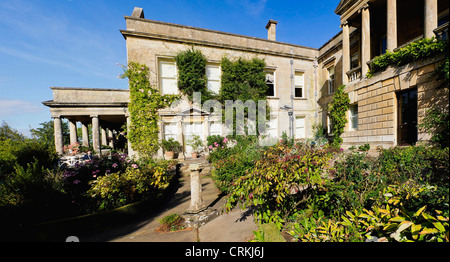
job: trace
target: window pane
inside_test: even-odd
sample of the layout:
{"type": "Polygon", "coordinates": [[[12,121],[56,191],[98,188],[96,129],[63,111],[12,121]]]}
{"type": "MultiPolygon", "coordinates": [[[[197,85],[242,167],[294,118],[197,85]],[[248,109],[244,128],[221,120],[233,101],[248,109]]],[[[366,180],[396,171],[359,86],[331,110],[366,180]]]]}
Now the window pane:
{"type": "Polygon", "coordinates": [[[353,129],[357,129],[358,127],[358,105],[351,105],[350,108],[350,112],[351,128],[353,129]]]}
{"type": "Polygon", "coordinates": [[[295,91],[295,97],[299,98],[303,98],[303,88],[297,88],[296,86],[295,91]]]}
{"type": "Polygon", "coordinates": [[[296,86],[302,86],[303,88],[304,84],[304,75],[302,74],[297,73],[294,78],[295,87],[296,86]]]}
{"type": "Polygon", "coordinates": [[[211,91],[216,94],[219,94],[220,90],[220,82],[218,81],[212,81],[208,80],[207,84],[207,88],[210,92],[211,91]]]}
{"type": "Polygon", "coordinates": [[[272,84],[267,84],[268,88],[266,94],[266,96],[275,96],[275,94],[274,85],[272,84]]]}
{"type": "Polygon", "coordinates": [[[175,62],[169,62],[163,61],[165,62],[161,62],[160,67],[161,73],[160,71],[161,77],[165,78],[169,77],[172,78],[176,78],[177,73],[176,70],[176,66],[175,62]]]}
{"type": "Polygon", "coordinates": [[[175,123],[168,123],[164,125],[164,139],[167,140],[170,138],[174,138],[172,139],[177,140],[177,124],[175,123]]]}
{"type": "Polygon", "coordinates": [[[161,90],[163,94],[177,94],[178,92],[177,83],[176,79],[172,79],[172,78],[167,79],[163,78],[162,80],[161,78],[161,90]]]}
{"type": "Polygon", "coordinates": [[[296,127],[296,131],[295,136],[297,138],[306,138],[305,120],[305,118],[303,117],[297,117],[295,122],[296,127]]]}
{"type": "Polygon", "coordinates": [[[268,125],[266,131],[267,135],[271,136],[276,138],[278,136],[277,132],[278,120],[277,118],[271,118],[271,119],[268,123],[268,125]]]}
{"type": "Polygon", "coordinates": [[[220,67],[215,65],[207,65],[206,68],[206,76],[208,80],[219,80],[220,82],[221,70],[220,72],[220,67]]]}

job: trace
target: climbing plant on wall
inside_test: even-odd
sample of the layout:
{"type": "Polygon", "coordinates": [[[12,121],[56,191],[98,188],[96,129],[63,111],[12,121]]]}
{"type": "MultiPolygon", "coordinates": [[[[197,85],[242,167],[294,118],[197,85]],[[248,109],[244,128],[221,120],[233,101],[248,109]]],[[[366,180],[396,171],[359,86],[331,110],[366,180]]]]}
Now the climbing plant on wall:
{"type": "Polygon", "coordinates": [[[130,103],[128,107],[131,118],[131,124],[128,131],[127,137],[130,141],[134,150],[138,151],[141,157],[150,157],[156,153],[160,147],[158,140],[159,129],[158,124],[159,117],[158,110],[167,107],[176,100],[179,99],[179,95],[163,95],[156,89],[150,85],[149,74],[149,67],[133,62],[129,62],[121,77],[129,79],[130,99],[130,103]]]}
{"type": "Polygon", "coordinates": [[[333,124],[333,128],[332,132],[334,133],[332,144],[334,146],[339,147],[343,141],[341,137],[344,131],[345,126],[348,121],[346,115],[347,111],[349,110],[350,100],[348,95],[345,91],[345,85],[341,85],[335,93],[332,101],[329,105],[328,110],[330,115],[330,119],[333,124]]]}
{"type": "MultiPolygon", "coordinates": [[[[244,102],[249,100],[253,100],[257,106],[258,104],[258,100],[266,100],[267,87],[265,80],[265,69],[266,65],[265,61],[257,58],[247,60],[240,58],[235,61],[232,61],[225,57],[224,57],[221,62],[222,73],[220,95],[219,96],[219,101],[224,105],[226,100],[231,100],[233,101],[240,100],[244,102]]],[[[270,113],[269,108],[266,103],[266,120],[270,113]]],[[[245,117],[248,117],[248,109],[245,107],[245,117]]],[[[234,121],[233,131],[236,131],[236,121],[234,121]]],[[[236,110],[233,113],[233,119],[236,119],[236,110]]],[[[259,124],[257,120],[255,124],[259,124]]]]}
{"type": "Polygon", "coordinates": [[[177,64],[178,74],[178,88],[181,92],[183,94],[187,95],[189,100],[192,102],[193,100],[193,92],[201,92],[202,98],[202,102],[212,99],[214,95],[207,89],[206,66],[207,61],[204,55],[199,50],[195,50],[193,48],[182,52],[178,53],[175,59],[177,64]]]}

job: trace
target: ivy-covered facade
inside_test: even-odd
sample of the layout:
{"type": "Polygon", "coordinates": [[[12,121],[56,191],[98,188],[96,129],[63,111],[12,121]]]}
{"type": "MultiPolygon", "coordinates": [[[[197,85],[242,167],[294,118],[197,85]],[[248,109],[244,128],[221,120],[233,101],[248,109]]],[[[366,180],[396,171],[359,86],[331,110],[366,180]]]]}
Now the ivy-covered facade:
{"type": "MultiPolygon", "coordinates": [[[[323,132],[333,141],[334,136],[331,107],[336,91],[343,85],[349,100],[346,112],[339,112],[347,118],[339,129],[339,141],[342,147],[370,144],[372,148],[411,144],[430,140],[431,135],[421,127],[429,111],[448,113],[448,57],[448,45],[436,41],[448,39],[449,1],[432,0],[341,0],[335,11],[341,20],[340,31],[320,48],[313,48],[277,41],[276,34],[277,21],[269,20],[266,26],[268,38],[264,39],[145,19],[142,8],[135,8],[131,16],[125,16],[126,29],[120,31],[126,40],[128,61],[147,66],[149,86],[162,96],[179,96],[177,103],[157,109],[156,128],[158,135],[155,143],[171,138],[183,145],[184,154],[180,157],[188,156],[191,149],[186,143],[189,136],[196,134],[205,142],[208,136],[228,134],[223,122],[222,111],[203,107],[206,100],[215,100],[223,107],[227,100],[265,100],[268,106],[266,134],[279,139],[284,131],[298,139],[306,139],[323,132]],[[195,92],[201,92],[199,99],[195,100],[195,92]],[[254,68],[248,71],[252,60],[254,68]]],[[[65,117],[65,106],[56,100],[47,103],[55,117],[65,117]]],[[[133,118],[128,107],[119,119],[127,119],[129,130],[133,118]]],[[[98,114],[95,124],[101,125],[110,119],[98,114]]],[[[163,150],[159,149],[157,155],[163,158],[163,150]]],[[[116,101],[112,95],[111,102],[116,101]]]]}
{"type": "MultiPolygon", "coordinates": [[[[170,94],[182,96],[176,105],[159,110],[160,117],[159,126],[159,140],[174,138],[183,146],[184,154],[179,154],[180,157],[189,157],[192,149],[186,143],[189,137],[197,133],[206,144],[206,138],[211,135],[223,135],[230,134],[225,125],[225,106],[227,101],[242,101],[244,106],[253,103],[257,106],[259,101],[265,101],[267,107],[265,113],[267,124],[264,133],[279,139],[284,131],[289,134],[290,127],[298,138],[307,138],[313,135],[312,124],[318,121],[316,102],[317,98],[317,78],[315,64],[317,49],[269,40],[162,22],[154,21],[143,18],[140,9],[135,9],[134,15],[126,17],[127,29],[121,31],[127,42],[127,50],[128,60],[149,66],[149,82],[164,95],[170,94]],[[289,110],[282,110],[283,106],[293,106],[294,122],[290,123],[289,110]],[[194,92],[201,92],[201,105],[196,104],[194,92]],[[291,102],[291,75],[292,71],[293,98],[291,102]],[[222,106],[220,110],[211,109],[218,103],[222,106]],[[207,99],[216,103],[204,104],[207,99]]],[[[245,121],[243,126],[237,123],[235,111],[232,133],[237,134],[252,132],[248,124],[248,108],[244,107],[245,121]]],[[[273,32],[277,22],[272,20],[267,25],[268,31],[273,32]]],[[[256,126],[263,122],[258,117],[256,126]]],[[[157,155],[163,156],[162,148],[157,155]]],[[[257,128],[255,134],[261,134],[257,128]]]]}

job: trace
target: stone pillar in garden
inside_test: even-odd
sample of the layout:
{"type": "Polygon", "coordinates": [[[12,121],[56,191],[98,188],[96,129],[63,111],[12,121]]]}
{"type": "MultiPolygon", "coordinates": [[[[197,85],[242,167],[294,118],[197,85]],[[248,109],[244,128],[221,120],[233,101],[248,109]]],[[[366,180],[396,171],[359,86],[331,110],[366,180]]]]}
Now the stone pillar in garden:
{"type": "Polygon", "coordinates": [[[202,185],[200,173],[202,169],[200,164],[191,164],[189,167],[190,172],[191,172],[190,176],[191,182],[191,201],[189,209],[188,208],[187,213],[194,214],[200,213],[202,211],[206,209],[206,208],[203,202],[202,195],[202,185]]]}

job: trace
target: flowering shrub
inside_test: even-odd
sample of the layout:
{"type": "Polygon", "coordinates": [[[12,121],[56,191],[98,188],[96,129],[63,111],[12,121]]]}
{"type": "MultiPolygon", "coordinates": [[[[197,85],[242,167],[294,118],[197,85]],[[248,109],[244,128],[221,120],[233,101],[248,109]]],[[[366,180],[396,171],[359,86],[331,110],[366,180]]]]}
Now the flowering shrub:
{"type": "Polygon", "coordinates": [[[74,143],[69,145],[65,145],[63,148],[65,154],[75,155],[79,153],[80,153],[80,144],[77,142],[74,143]]]}
{"type": "Polygon", "coordinates": [[[167,174],[167,168],[168,166],[166,161],[162,161],[158,162],[152,162],[140,167],[136,164],[133,164],[123,172],[119,172],[108,174],[90,182],[90,188],[87,193],[90,197],[97,200],[97,205],[99,210],[119,207],[131,203],[144,199],[146,195],[154,190],[164,186],[169,182],[167,174]]]}

